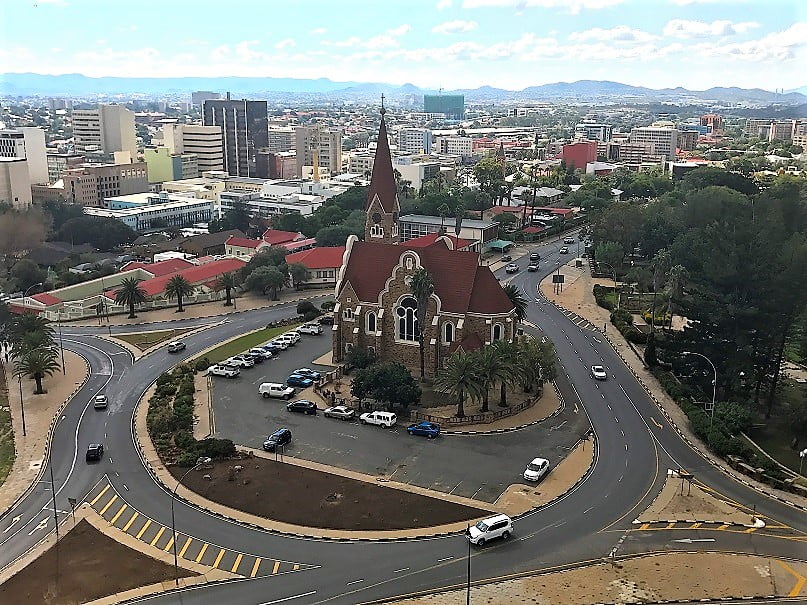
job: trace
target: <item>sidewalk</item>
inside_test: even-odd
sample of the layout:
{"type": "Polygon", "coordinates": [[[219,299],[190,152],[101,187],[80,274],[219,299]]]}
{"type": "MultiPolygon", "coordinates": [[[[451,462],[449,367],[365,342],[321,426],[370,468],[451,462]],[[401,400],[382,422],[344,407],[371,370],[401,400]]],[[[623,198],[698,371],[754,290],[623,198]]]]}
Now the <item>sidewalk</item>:
{"type": "Polygon", "coordinates": [[[587,261],[582,268],[573,267],[573,258],[569,264],[562,266],[560,272],[566,277],[562,292],[558,293],[553,292],[552,276],[548,276],[539,285],[540,291],[547,300],[559,308],[575,313],[593,324],[598,331],[604,330],[605,337],[629,369],[639,381],[667,418],[672,422],[679,433],[693,448],[698,450],[707,460],[738,481],[782,501],[794,503],[803,508],[807,506],[807,499],[792,493],[778,490],[739,473],[728,466],[726,462],[712,455],[691,430],[688,418],[677,404],[667,393],[618,331],[610,322],[610,312],[597,304],[593,294],[594,284],[614,285],[611,279],[592,278],[587,261]]]}
{"type": "Polygon", "coordinates": [[[0,490],[0,512],[6,511],[29,487],[36,479],[45,460],[50,438],[50,432],[64,405],[86,382],[89,377],[88,368],[84,359],[76,353],[64,350],[66,374],[59,372],[43,379],[43,386],[47,393],[39,395],[34,395],[35,384],[33,380],[24,378],[22,383],[26,430],[27,435],[23,436],[20,400],[19,381],[13,377],[13,365],[4,363],[15,438],[15,461],[10,473],[0,490]]]}

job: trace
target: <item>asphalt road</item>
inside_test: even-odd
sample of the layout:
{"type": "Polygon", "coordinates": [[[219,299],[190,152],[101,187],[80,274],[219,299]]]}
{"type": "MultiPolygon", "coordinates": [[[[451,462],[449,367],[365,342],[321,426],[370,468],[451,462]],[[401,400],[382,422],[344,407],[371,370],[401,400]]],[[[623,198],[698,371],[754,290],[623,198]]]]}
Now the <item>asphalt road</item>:
{"type": "MultiPolygon", "coordinates": [[[[528,318],[555,343],[564,371],[558,386],[569,403],[577,394],[595,430],[598,456],[586,480],[561,499],[517,520],[514,538],[507,542],[473,550],[472,573],[474,579],[492,578],[528,570],[599,558],[614,552],[659,548],[693,550],[703,546],[672,542],[671,532],[658,532],[643,536],[631,531],[635,514],[650,502],[662,484],[667,468],[685,468],[716,490],[801,533],[807,530],[807,514],[788,505],[768,498],[722,473],[680,439],[614,352],[595,332],[573,325],[566,316],[537,296],[536,283],[556,267],[558,242],[541,246],[542,270],[536,273],[519,272],[511,279],[539,301],[530,306],[528,318]],[[589,367],[598,362],[608,367],[609,381],[597,383],[589,377],[589,367]]],[[[176,505],[177,531],[250,555],[300,563],[301,571],[274,575],[261,573],[253,579],[158,595],[143,602],[170,603],[356,603],[392,595],[465,582],[467,543],[462,535],[398,542],[335,542],[278,535],[241,526],[181,502],[176,505]]],[[[178,361],[161,349],[132,364],[131,355],[112,344],[92,337],[99,328],[69,328],[66,345],[86,356],[93,370],[90,382],[67,407],[54,435],[52,463],[57,492],[57,510],[68,511],[67,497],[81,497],[106,480],[132,508],[162,524],[170,523],[170,494],[152,480],[137,452],[132,435],[132,414],[136,400],[162,371],[178,361]],[[87,443],[102,437],[108,452],[102,464],[86,465],[82,459],[87,443]],[[103,387],[113,402],[106,413],[96,413],[86,404],[103,387]]],[[[47,510],[48,484],[40,483],[18,504],[0,518],[0,569],[53,529],[52,512],[47,510]]],[[[187,357],[217,342],[294,313],[294,304],[235,314],[223,320],[182,320],[181,325],[208,325],[207,329],[187,338],[187,357]]],[[[767,535],[721,533],[717,542],[707,548],[802,556],[803,543],[767,535]]],[[[462,442],[469,448],[485,447],[490,438],[482,436],[462,442]]],[[[307,429],[324,423],[324,419],[299,418],[300,422],[312,420],[307,429]]],[[[437,442],[441,447],[452,442],[447,438],[437,442]]],[[[515,262],[526,268],[526,257],[515,262]]],[[[62,523],[69,516],[59,512],[62,523]]]]}

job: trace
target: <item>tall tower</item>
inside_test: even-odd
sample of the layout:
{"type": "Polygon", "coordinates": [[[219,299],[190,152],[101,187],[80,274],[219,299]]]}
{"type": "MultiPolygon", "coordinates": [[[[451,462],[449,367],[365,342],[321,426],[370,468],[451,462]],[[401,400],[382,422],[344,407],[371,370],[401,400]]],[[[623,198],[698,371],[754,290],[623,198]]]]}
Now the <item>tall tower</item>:
{"type": "Polygon", "coordinates": [[[382,94],[381,119],[378,140],[366,207],[365,241],[395,244],[399,243],[398,222],[400,207],[397,195],[397,189],[392,166],[387,131],[384,116],[386,112],[383,104],[384,98],[382,94]]]}

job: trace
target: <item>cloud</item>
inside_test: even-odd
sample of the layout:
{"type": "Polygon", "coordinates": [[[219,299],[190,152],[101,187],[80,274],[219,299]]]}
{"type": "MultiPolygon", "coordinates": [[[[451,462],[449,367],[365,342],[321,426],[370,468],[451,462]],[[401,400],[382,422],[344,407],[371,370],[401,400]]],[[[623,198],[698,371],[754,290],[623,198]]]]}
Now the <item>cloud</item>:
{"type": "Polygon", "coordinates": [[[438,0],[437,4],[436,5],[437,10],[441,11],[443,10],[450,9],[452,6],[452,0],[438,0]]]}
{"type": "Polygon", "coordinates": [[[296,41],[290,38],[286,38],[277,42],[274,46],[277,50],[282,50],[286,48],[296,46],[296,41]]]}
{"type": "Polygon", "coordinates": [[[744,33],[752,29],[760,27],[758,22],[733,22],[726,20],[716,20],[712,22],[707,22],[691,20],[674,19],[668,22],[664,27],[663,32],[665,36],[683,39],[726,36],[730,36],[744,33]]]}
{"type": "Polygon", "coordinates": [[[572,14],[576,14],[583,10],[593,10],[609,8],[622,4],[625,0],[463,0],[463,8],[469,9],[490,7],[499,8],[513,8],[519,11],[522,11],[527,8],[558,8],[563,9],[572,14]]]}
{"type": "Polygon", "coordinates": [[[328,31],[325,27],[320,27],[310,30],[309,34],[318,36],[320,35],[324,35],[328,31]]]}
{"type": "Polygon", "coordinates": [[[476,29],[479,24],[475,21],[453,20],[434,26],[431,31],[434,33],[443,34],[451,34],[469,32],[476,29]]]}
{"type": "Polygon", "coordinates": [[[696,48],[699,53],[715,57],[727,57],[743,61],[764,62],[780,62],[789,61],[797,58],[806,59],[807,52],[807,21],[795,23],[786,29],[779,32],[773,32],[758,39],[735,43],[701,43],[696,48]]]}
{"type": "Polygon", "coordinates": [[[620,25],[610,29],[594,28],[580,32],[574,32],[569,34],[568,38],[573,41],[580,42],[591,40],[603,41],[632,42],[646,42],[657,39],[657,36],[641,30],[631,28],[625,25],[620,25]]]}

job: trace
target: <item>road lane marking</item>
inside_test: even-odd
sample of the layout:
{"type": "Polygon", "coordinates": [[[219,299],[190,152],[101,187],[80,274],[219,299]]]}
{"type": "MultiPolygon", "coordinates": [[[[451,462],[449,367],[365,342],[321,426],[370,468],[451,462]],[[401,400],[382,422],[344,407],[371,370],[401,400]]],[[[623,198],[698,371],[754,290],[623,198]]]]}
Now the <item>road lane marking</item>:
{"type": "Polygon", "coordinates": [[[650,525],[649,523],[645,523],[641,525],[639,529],[642,530],[646,530],[650,525]]]}
{"type": "Polygon", "coordinates": [[[150,543],[150,546],[155,546],[155,545],[161,537],[165,530],[165,527],[160,527],[160,528],[156,535],[152,540],[150,543]]]}
{"type": "Polygon", "coordinates": [[[106,492],[110,487],[110,484],[107,484],[98,495],[96,495],[90,503],[91,507],[95,505],[97,501],[101,499],[106,492]]]}
{"type": "Polygon", "coordinates": [[[110,500],[102,509],[99,513],[102,517],[112,505],[118,498],[117,494],[114,494],[112,498],[110,500]]]}
{"type": "Polygon", "coordinates": [[[721,531],[727,529],[729,526],[729,524],[722,524],[716,529],[721,531]]]}
{"type": "Polygon", "coordinates": [[[181,550],[178,556],[183,559],[186,552],[192,541],[192,538],[188,537],[181,550]]]}
{"type": "Polygon", "coordinates": [[[232,567],[231,570],[232,573],[236,573],[239,566],[243,557],[243,553],[238,553],[235,562],[232,567]]]}
{"type": "Polygon", "coordinates": [[[690,529],[696,529],[700,527],[701,527],[702,523],[698,522],[694,522],[689,528],[690,529]]]}
{"type": "Polygon", "coordinates": [[[360,583],[364,581],[364,579],[359,579],[346,583],[347,587],[348,586],[355,584],[360,583]]]}
{"type": "Polygon", "coordinates": [[[118,511],[113,517],[110,521],[110,525],[114,526],[117,521],[125,510],[128,508],[127,504],[123,503],[118,511]]]}
{"type": "Polygon", "coordinates": [[[280,565],[280,561],[275,561],[274,564],[272,572],[272,574],[276,574],[278,572],[280,565]]]}
{"type": "Polygon", "coordinates": [[[793,588],[788,595],[791,597],[800,595],[801,591],[804,586],[807,579],[803,576],[798,573],[790,566],[786,563],[777,559],[775,559],[778,564],[791,574],[797,579],[796,583],[793,588]]]}
{"type": "Polygon", "coordinates": [[[441,562],[453,559],[453,556],[449,556],[437,560],[437,562],[441,562]]]}
{"type": "Polygon", "coordinates": [[[658,423],[655,419],[656,418],[651,417],[651,420],[658,429],[662,429],[663,428],[661,424],[658,423]]]}
{"type": "Polygon", "coordinates": [[[147,518],[146,522],[135,537],[139,540],[146,531],[150,526],[152,522],[152,520],[147,518]]]}
{"type": "Polygon", "coordinates": [[[402,568],[397,570],[394,570],[393,573],[398,573],[409,570],[411,568],[407,567],[406,568],[402,568]]]}
{"type": "Polygon", "coordinates": [[[139,512],[135,510],[133,514],[127,523],[125,525],[122,530],[124,532],[128,532],[129,529],[135,520],[139,516],[139,512]]]}
{"type": "Polygon", "coordinates": [[[753,527],[750,528],[744,531],[744,533],[749,533],[749,534],[754,532],[759,528],[753,527]]]}
{"type": "Polygon", "coordinates": [[[316,594],[316,590],[305,593],[291,596],[259,604],[260,605],[271,605],[299,598],[316,594]]]}
{"type": "Polygon", "coordinates": [[[218,566],[225,553],[225,549],[224,548],[220,548],[220,550],[213,564],[213,568],[218,568],[218,566]]]}
{"type": "Polygon", "coordinates": [[[261,557],[256,557],[253,567],[250,574],[250,577],[254,578],[257,574],[261,561],[261,557]]]}
{"type": "Polygon", "coordinates": [[[173,534],[169,539],[168,543],[166,545],[163,549],[166,553],[170,550],[174,543],[174,539],[173,534]]]}
{"type": "Polygon", "coordinates": [[[199,553],[196,557],[195,562],[199,563],[204,555],[208,547],[208,543],[203,543],[202,547],[199,553]]]}

